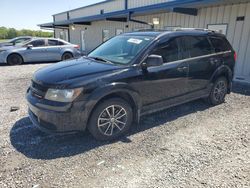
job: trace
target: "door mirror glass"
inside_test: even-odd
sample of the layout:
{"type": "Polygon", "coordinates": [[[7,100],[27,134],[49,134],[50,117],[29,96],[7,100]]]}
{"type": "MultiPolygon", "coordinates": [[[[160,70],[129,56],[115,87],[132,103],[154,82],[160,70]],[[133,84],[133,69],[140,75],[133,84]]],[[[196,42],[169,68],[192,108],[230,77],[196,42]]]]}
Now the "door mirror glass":
{"type": "Polygon", "coordinates": [[[163,65],[163,60],[162,56],[158,55],[152,55],[148,56],[148,57],[146,61],[147,68],[148,67],[154,67],[163,65]]]}
{"type": "Polygon", "coordinates": [[[33,47],[33,45],[29,44],[28,46],[27,44],[27,49],[32,49],[33,47]]]}

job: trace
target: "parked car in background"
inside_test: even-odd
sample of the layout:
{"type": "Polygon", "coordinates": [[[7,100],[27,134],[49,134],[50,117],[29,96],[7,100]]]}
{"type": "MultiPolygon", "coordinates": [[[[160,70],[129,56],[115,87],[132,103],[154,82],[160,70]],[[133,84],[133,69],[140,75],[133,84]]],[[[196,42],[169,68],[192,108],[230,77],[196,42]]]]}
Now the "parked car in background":
{"type": "Polygon", "coordinates": [[[10,40],[8,40],[4,42],[0,42],[0,48],[6,46],[14,46],[20,43],[22,43],[26,41],[30,40],[33,38],[30,36],[20,36],[22,37],[17,37],[10,40]]]}
{"type": "Polygon", "coordinates": [[[6,63],[10,65],[19,65],[25,62],[41,62],[60,61],[78,57],[81,55],[79,45],[72,44],[67,42],[60,39],[50,38],[32,38],[34,39],[17,44],[14,46],[8,46],[0,48],[0,63],[6,63]]]}
{"type": "Polygon", "coordinates": [[[232,80],[236,58],[236,54],[224,35],[210,31],[182,29],[178,31],[142,32],[128,33],[114,37],[97,48],[87,56],[72,61],[69,67],[68,62],[63,62],[40,69],[34,74],[31,85],[27,92],[28,99],[30,120],[42,130],[50,132],[67,132],[89,130],[96,139],[103,140],[109,140],[114,139],[126,133],[133,124],[133,122],[139,122],[140,116],[201,98],[206,99],[210,104],[215,105],[223,103],[226,95],[231,92],[232,80]]]}

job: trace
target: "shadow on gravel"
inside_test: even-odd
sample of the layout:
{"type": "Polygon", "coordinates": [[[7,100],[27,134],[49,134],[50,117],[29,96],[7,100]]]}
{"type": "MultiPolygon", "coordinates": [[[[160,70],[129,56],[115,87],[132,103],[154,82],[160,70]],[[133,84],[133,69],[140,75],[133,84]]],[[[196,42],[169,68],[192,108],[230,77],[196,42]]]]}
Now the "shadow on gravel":
{"type": "Polygon", "coordinates": [[[250,96],[250,84],[235,82],[233,85],[233,92],[236,93],[244,95],[250,96]]]}
{"type": "MultiPolygon", "coordinates": [[[[31,123],[28,117],[24,117],[26,118],[21,119],[14,124],[10,133],[10,138],[11,142],[15,149],[23,154],[29,158],[50,160],[53,159],[72,156],[100,147],[107,144],[113,144],[110,142],[100,142],[95,140],[88,132],[69,135],[49,135],[40,131],[34,126],[31,123]]],[[[128,136],[139,133],[157,126],[169,126],[165,123],[173,121],[179,118],[198,111],[202,111],[210,107],[201,100],[200,100],[189,103],[171,108],[167,110],[150,115],[142,117],[141,121],[139,125],[133,127],[128,136]]],[[[125,143],[134,142],[128,138],[130,137],[125,137],[118,140],[125,143]]]]}

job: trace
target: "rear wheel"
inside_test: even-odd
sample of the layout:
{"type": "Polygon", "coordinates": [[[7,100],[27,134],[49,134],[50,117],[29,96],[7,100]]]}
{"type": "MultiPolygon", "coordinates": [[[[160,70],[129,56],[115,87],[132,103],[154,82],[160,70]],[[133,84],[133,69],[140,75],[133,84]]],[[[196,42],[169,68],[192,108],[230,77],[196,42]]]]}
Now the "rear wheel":
{"type": "Polygon", "coordinates": [[[89,122],[88,128],[92,135],[98,140],[112,140],[117,138],[123,135],[128,131],[131,126],[133,117],[132,109],[130,105],[125,101],[119,98],[114,98],[106,101],[98,105],[93,112],[91,118],[89,122]]]}
{"type": "Polygon", "coordinates": [[[63,62],[64,60],[68,60],[73,58],[73,54],[69,52],[67,52],[63,54],[62,57],[63,62]]]}
{"type": "Polygon", "coordinates": [[[19,65],[23,63],[23,60],[21,56],[17,54],[13,54],[9,55],[7,59],[7,63],[10,65],[19,65]]]}
{"type": "Polygon", "coordinates": [[[211,92],[209,97],[208,98],[208,102],[213,105],[217,105],[221,104],[225,101],[226,93],[227,95],[228,86],[228,82],[226,78],[225,77],[221,77],[217,79],[214,84],[211,92]]]}

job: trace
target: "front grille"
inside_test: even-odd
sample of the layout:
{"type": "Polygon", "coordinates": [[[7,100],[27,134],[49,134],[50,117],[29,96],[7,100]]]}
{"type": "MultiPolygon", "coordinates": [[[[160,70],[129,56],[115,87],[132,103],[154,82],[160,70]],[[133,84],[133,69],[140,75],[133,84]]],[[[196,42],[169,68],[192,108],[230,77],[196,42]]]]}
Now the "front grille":
{"type": "Polygon", "coordinates": [[[46,93],[48,89],[48,88],[44,86],[33,81],[32,82],[31,86],[30,88],[33,96],[42,99],[40,98],[44,98],[46,93]]]}

